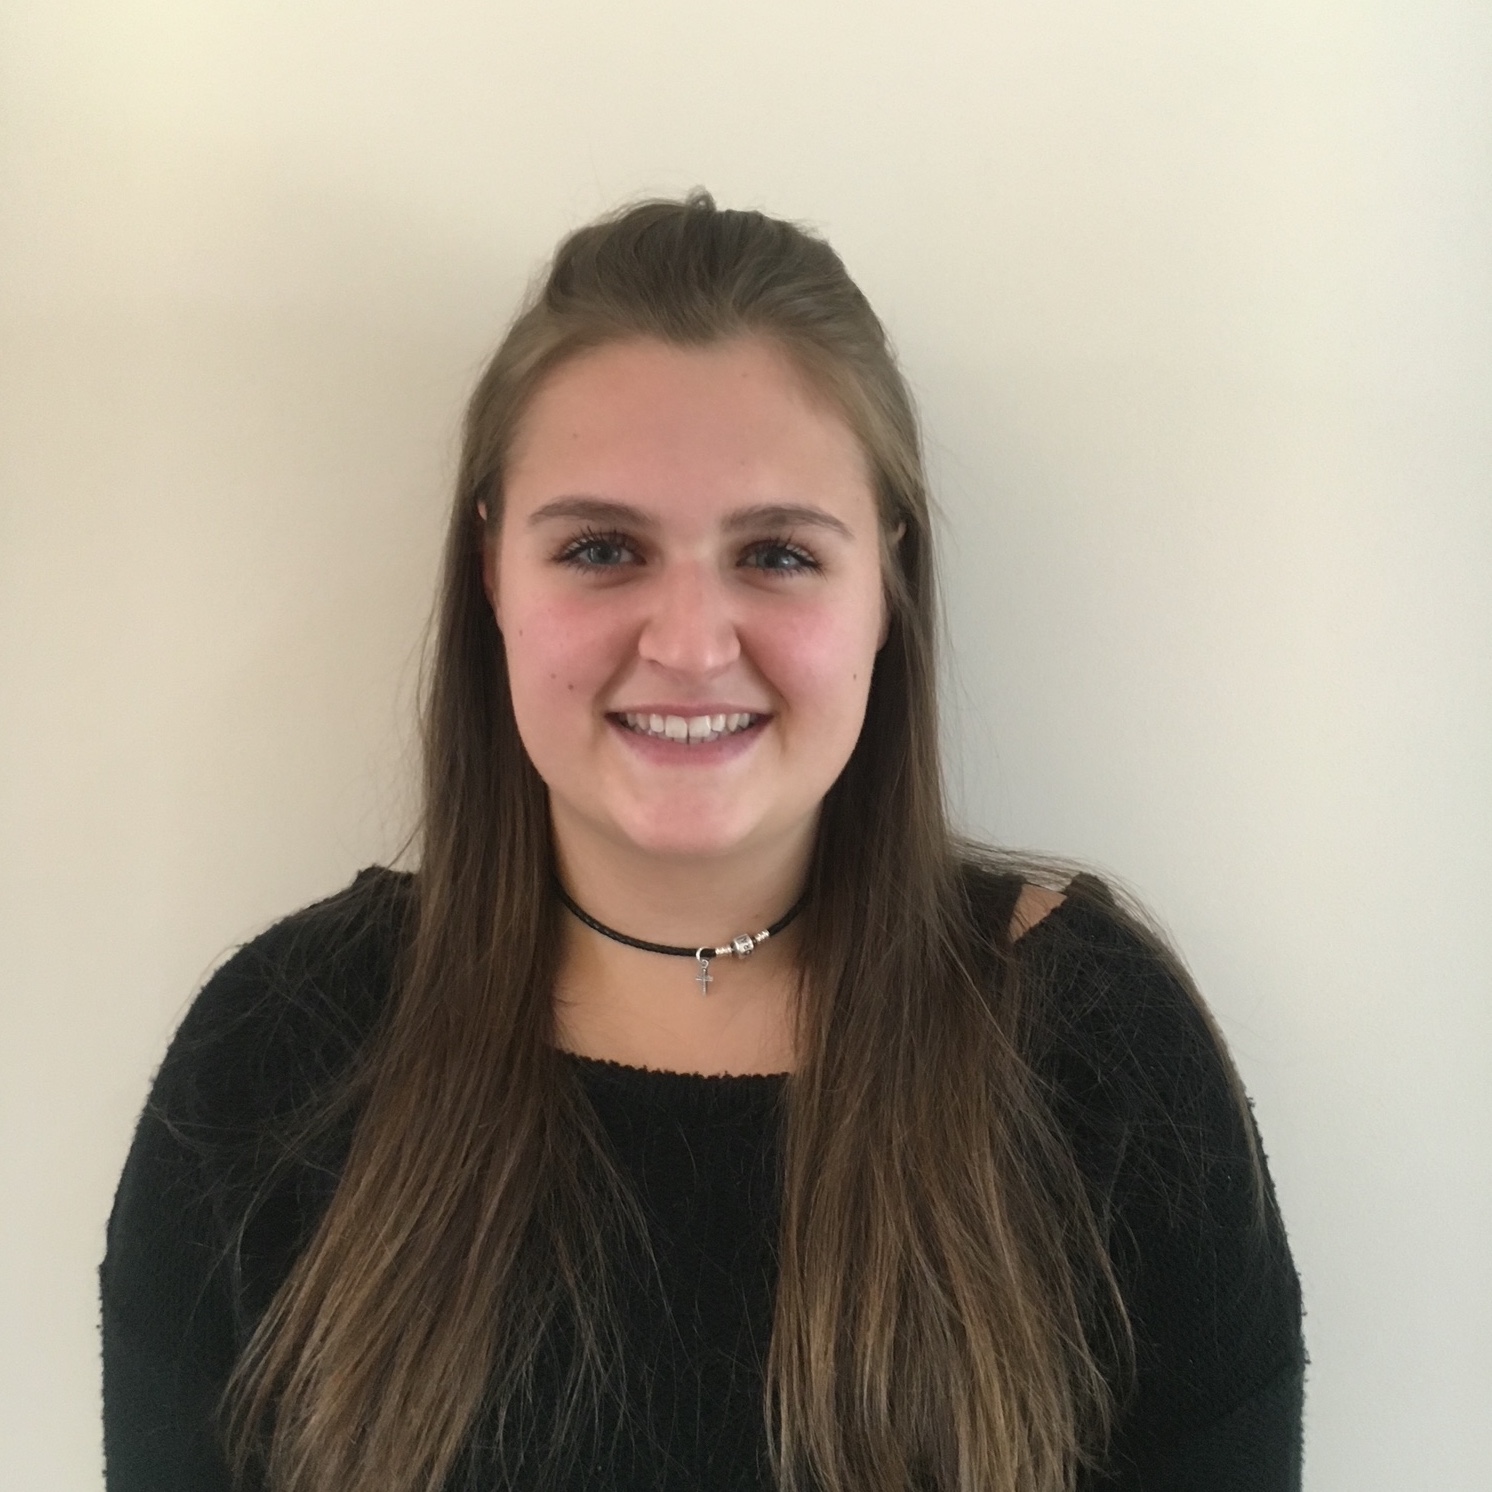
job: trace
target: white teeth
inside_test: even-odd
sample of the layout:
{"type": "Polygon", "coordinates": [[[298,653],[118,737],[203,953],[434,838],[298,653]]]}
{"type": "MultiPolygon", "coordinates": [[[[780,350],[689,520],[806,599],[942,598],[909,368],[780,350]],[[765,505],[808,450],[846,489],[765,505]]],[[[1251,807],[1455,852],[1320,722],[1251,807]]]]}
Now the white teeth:
{"type": "Polygon", "coordinates": [[[741,712],[691,717],[623,712],[622,719],[629,728],[639,733],[690,744],[711,742],[752,725],[758,717],[748,712],[741,712]]]}

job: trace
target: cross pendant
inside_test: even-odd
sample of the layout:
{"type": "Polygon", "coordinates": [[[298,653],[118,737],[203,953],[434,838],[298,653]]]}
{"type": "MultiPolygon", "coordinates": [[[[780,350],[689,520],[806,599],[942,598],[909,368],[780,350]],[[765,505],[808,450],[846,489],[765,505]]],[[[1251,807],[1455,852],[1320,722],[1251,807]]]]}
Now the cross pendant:
{"type": "Polygon", "coordinates": [[[714,980],[709,971],[709,959],[704,957],[698,957],[699,966],[696,979],[702,994],[708,994],[708,986],[714,980]]]}

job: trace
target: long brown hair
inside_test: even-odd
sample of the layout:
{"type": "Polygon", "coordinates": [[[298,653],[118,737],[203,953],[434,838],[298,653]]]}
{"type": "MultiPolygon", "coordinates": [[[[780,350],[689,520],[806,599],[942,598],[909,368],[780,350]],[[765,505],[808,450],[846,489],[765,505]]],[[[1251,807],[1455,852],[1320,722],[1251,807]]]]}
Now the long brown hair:
{"type": "MultiPolygon", "coordinates": [[[[558,933],[546,791],[518,738],[500,639],[481,584],[481,549],[501,521],[503,464],[526,406],[550,370],[585,349],[635,337],[693,346],[747,334],[773,339],[840,408],[866,451],[879,504],[890,620],[857,746],[822,808],[802,921],[797,1067],[785,1086],[779,1273],[764,1409],[778,1483],[789,1492],[905,1492],[905,1488],[1057,1492],[1105,1436],[1122,1327],[1100,1234],[1068,1142],[1029,1055],[1028,1031],[1043,989],[1018,969],[1006,934],[1011,886],[955,839],[946,816],[937,745],[934,583],[928,501],[914,408],[878,320],[829,245],[802,228],[695,196],[644,203],[570,235],[482,377],[471,401],[447,547],[426,708],[423,836],[412,931],[388,1015],[352,1082],[361,1114],[335,1198],[253,1336],[230,1391],[236,1442],[245,1459],[259,1446],[273,1492],[430,1492],[447,1482],[477,1424],[496,1424],[534,1390],[533,1365],[556,1319],[567,1323],[570,1364],[552,1420],[559,1445],[624,1371],[607,1307],[607,1253],[596,1217],[633,1218],[576,1075],[555,1050],[552,1000],[558,933]]],[[[554,1463],[525,1462],[524,1485],[538,1485],[554,1463]]]]}

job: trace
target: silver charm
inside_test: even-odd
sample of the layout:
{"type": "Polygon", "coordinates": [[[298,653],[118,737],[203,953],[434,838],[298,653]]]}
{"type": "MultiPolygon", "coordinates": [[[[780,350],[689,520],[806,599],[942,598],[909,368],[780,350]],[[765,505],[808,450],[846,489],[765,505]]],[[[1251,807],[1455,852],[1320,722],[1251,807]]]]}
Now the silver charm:
{"type": "Polygon", "coordinates": [[[695,979],[704,995],[709,993],[708,987],[714,978],[709,971],[709,965],[712,959],[730,957],[745,958],[772,935],[770,930],[764,930],[754,935],[742,934],[734,938],[729,944],[713,948],[703,947],[698,948],[693,952],[699,966],[695,979]]]}
{"type": "Polygon", "coordinates": [[[709,991],[708,987],[713,981],[713,977],[709,971],[710,960],[716,951],[700,947],[695,952],[695,957],[698,962],[698,970],[696,980],[702,993],[707,995],[709,991]]]}

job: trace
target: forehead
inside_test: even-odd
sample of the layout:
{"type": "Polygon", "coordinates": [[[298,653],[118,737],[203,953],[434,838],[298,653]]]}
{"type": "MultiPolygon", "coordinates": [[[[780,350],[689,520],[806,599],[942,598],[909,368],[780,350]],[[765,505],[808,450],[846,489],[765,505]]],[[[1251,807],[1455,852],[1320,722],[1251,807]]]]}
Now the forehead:
{"type": "Polygon", "coordinates": [[[564,362],[541,384],[521,419],[505,472],[505,502],[523,507],[550,500],[560,491],[633,501],[668,502],[689,494],[695,506],[713,501],[836,501],[856,507],[873,501],[867,463],[860,443],[836,405],[812,384],[788,355],[766,338],[749,336],[698,347],[681,347],[650,339],[609,344],[564,362]]]}

